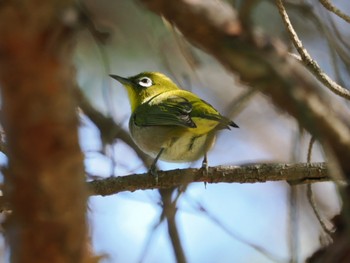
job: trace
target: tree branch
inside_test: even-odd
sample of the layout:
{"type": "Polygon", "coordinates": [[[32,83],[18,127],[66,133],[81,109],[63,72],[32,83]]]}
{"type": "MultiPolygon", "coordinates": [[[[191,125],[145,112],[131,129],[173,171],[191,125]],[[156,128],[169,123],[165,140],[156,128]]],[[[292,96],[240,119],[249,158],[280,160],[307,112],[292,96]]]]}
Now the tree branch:
{"type": "Polygon", "coordinates": [[[305,68],[294,59],[289,57],[285,45],[264,35],[255,35],[250,32],[245,33],[234,9],[224,2],[211,1],[159,0],[141,0],[147,7],[156,13],[163,16],[177,27],[190,42],[211,54],[232,73],[238,73],[242,80],[259,89],[270,98],[274,104],[296,118],[300,124],[319,140],[324,145],[329,145],[340,164],[343,171],[350,177],[350,125],[347,111],[343,109],[332,112],[329,106],[329,99],[324,93],[315,79],[306,72],[305,68]]]}
{"type": "Polygon", "coordinates": [[[177,205],[177,200],[179,199],[172,200],[172,196],[174,192],[175,188],[159,189],[159,193],[160,193],[162,201],[162,207],[163,211],[160,217],[161,220],[166,219],[169,237],[171,241],[174,253],[176,260],[176,262],[181,263],[186,263],[187,261],[181,241],[176,221],[177,205]]]}
{"type": "Polygon", "coordinates": [[[158,171],[158,182],[147,174],[135,174],[117,177],[110,177],[105,179],[92,181],[88,183],[89,190],[91,195],[99,195],[103,196],[110,195],[125,191],[131,191],[153,189],[162,189],[179,186],[193,182],[222,183],[258,183],[270,181],[287,181],[292,184],[302,184],[329,181],[331,180],[327,170],[326,163],[299,163],[295,164],[275,163],[269,164],[255,164],[240,166],[220,166],[208,168],[208,174],[202,169],[197,169],[193,168],[187,169],[179,169],[167,171],[158,171]]]}
{"type": "Polygon", "coordinates": [[[315,77],[334,93],[350,101],[350,92],[346,89],[341,86],[334,81],[323,71],[315,60],[313,60],[311,56],[304,47],[293,27],[287,13],[281,0],[276,0],[276,4],[286,28],[289,35],[296,49],[300,55],[302,63],[313,73],[315,77]]]}
{"type": "Polygon", "coordinates": [[[332,12],[345,21],[349,23],[350,23],[350,16],[344,13],[339,9],[332,4],[329,0],[319,0],[320,3],[328,10],[332,12]]]}
{"type": "Polygon", "coordinates": [[[123,141],[133,149],[147,167],[151,162],[151,158],[141,151],[133,141],[127,132],[120,127],[112,118],[104,115],[93,107],[85,96],[78,87],[75,87],[75,94],[78,100],[79,106],[85,114],[96,126],[99,130],[101,139],[104,144],[109,143],[113,143],[114,140],[119,139],[123,141]]]}

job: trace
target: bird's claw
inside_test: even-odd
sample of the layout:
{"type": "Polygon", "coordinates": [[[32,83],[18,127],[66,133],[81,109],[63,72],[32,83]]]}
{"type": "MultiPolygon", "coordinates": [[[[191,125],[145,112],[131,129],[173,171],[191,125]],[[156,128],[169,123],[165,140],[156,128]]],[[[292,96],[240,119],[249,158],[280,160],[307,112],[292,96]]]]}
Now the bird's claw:
{"type": "Polygon", "coordinates": [[[150,175],[155,178],[155,181],[158,186],[158,175],[157,168],[155,164],[152,164],[148,172],[149,174],[150,175]]]}
{"type": "MultiPolygon", "coordinates": [[[[208,165],[207,157],[205,154],[204,160],[203,158],[201,169],[203,169],[204,173],[204,174],[207,178],[209,176],[209,172],[208,165]]],[[[207,185],[207,181],[204,182],[205,187],[205,189],[207,185]]]]}

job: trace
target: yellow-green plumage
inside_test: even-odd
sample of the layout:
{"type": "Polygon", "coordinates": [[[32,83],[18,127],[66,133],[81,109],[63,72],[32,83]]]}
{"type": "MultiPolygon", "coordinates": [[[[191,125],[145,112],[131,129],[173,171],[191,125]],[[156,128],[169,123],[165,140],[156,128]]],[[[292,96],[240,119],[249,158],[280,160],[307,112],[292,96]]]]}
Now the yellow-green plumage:
{"type": "Polygon", "coordinates": [[[160,152],[159,159],[171,162],[189,162],[199,159],[207,153],[214,143],[216,130],[232,127],[238,127],[235,123],[223,116],[209,104],[201,99],[193,93],[181,89],[166,76],[157,72],[144,72],[132,77],[124,78],[114,75],[109,75],[120,82],[126,87],[130,101],[132,114],[129,121],[129,128],[133,139],[140,149],[151,156],[156,157],[160,152]]]}

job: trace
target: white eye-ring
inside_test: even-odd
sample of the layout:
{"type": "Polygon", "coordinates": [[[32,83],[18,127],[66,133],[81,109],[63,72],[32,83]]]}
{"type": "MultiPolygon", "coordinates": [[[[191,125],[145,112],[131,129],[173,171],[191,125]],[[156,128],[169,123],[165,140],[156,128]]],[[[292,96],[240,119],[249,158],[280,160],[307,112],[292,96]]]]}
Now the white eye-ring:
{"type": "Polygon", "coordinates": [[[151,79],[147,77],[143,77],[139,79],[138,84],[143,87],[149,87],[153,85],[153,83],[151,79]]]}

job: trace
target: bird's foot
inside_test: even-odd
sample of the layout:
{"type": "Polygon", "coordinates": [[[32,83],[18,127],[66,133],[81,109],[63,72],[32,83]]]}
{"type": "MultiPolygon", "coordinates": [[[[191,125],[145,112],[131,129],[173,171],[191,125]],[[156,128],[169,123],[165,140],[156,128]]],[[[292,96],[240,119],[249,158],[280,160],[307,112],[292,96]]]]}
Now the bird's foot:
{"type": "Polygon", "coordinates": [[[158,185],[158,176],[156,164],[161,155],[164,150],[164,148],[161,148],[159,152],[153,162],[149,170],[149,175],[153,176],[155,179],[156,185],[158,185]]]}
{"type": "MultiPolygon", "coordinates": [[[[208,179],[209,175],[209,171],[208,166],[207,156],[205,155],[203,160],[202,163],[201,169],[203,169],[204,174],[208,179]]],[[[204,182],[205,187],[205,189],[207,185],[207,181],[204,182]]]]}
{"type": "Polygon", "coordinates": [[[157,168],[155,163],[153,163],[150,168],[148,172],[149,175],[153,177],[152,178],[156,179],[155,180],[155,182],[158,186],[158,175],[157,168]]]}

